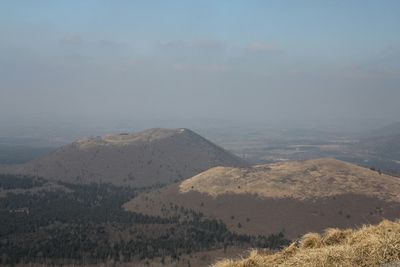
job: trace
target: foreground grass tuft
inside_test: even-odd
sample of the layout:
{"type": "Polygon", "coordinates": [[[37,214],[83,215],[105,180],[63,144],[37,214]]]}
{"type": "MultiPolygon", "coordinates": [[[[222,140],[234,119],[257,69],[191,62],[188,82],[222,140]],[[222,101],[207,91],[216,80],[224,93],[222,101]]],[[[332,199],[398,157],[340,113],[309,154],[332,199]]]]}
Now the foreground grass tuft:
{"type": "Polygon", "coordinates": [[[386,266],[392,266],[388,263],[400,264],[400,221],[394,222],[386,220],[377,225],[369,226],[364,226],[359,229],[351,230],[327,229],[323,235],[315,233],[310,233],[303,236],[299,241],[292,244],[278,253],[267,255],[256,251],[252,251],[249,257],[238,261],[228,260],[224,260],[216,263],[213,267],[244,267],[279,266],[309,266],[313,267],[328,266],[386,266]]]}

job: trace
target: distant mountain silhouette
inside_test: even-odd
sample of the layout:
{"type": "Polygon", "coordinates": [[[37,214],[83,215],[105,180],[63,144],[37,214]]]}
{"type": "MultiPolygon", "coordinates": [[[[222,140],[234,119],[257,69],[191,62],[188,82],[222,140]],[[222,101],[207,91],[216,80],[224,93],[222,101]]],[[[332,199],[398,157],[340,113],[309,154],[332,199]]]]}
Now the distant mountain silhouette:
{"type": "Polygon", "coordinates": [[[400,135],[400,122],[396,122],[381,128],[370,131],[366,134],[366,137],[374,137],[389,136],[400,135]]]}
{"type": "Polygon", "coordinates": [[[76,183],[104,182],[119,185],[138,187],[150,186],[156,184],[167,184],[190,177],[215,166],[248,166],[243,160],[188,129],[151,129],[139,133],[110,135],[102,137],[95,137],[84,139],[62,147],[43,157],[22,165],[3,168],[3,172],[16,173],[38,176],[44,178],[76,183]]]}

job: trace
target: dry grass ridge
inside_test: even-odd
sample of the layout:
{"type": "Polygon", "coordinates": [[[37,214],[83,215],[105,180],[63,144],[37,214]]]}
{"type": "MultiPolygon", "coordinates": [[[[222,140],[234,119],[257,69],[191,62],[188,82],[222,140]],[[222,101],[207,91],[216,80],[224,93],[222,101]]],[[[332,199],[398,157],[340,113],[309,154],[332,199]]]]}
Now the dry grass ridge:
{"type": "Polygon", "coordinates": [[[274,254],[267,255],[257,251],[253,251],[248,258],[236,261],[227,259],[216,263],[212,267],[251,267],[274,266],[278,267],[295,266],[306,266],[310,267],[331,266],[341,266],[345,267],[362,266],[399,266],[395,264],[400,264],[400,221],[394,222],[386,220],[377,225],[364,226],[356,230],[346,229],[347,230],[331,229],[327,229],[324,234],[310,233],[305,235],[299,240],[293,243],[288,247],[281,251],[274,254]]]}
{"type": "Polygon", "coordinates": [[[241,194],[245,193],[256,194],[262,197],[283,198],[289,197],[301,200],[335,196],[344,194],[355,193],[387,200],[396,201],[400,201],[400,179],[383,174],[379,174],[375,171],[352,164],[338,160],[329,158],[323,158],[314,160],[300,161],[293,161],[280,163],[260,165],[249,168],[217,167],[210,169],[182,182],[179,187],[181,192],[185,193],[191,191],[195,191],[208,194],[214,197],[220,195],[230,193],[241,194]]]}

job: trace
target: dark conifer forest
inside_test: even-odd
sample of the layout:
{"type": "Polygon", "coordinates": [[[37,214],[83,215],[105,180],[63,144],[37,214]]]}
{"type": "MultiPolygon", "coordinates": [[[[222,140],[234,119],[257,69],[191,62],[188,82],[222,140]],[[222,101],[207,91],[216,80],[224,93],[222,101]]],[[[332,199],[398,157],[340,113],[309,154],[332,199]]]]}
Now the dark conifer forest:
{"type": "Polygon", "coordinates": [[[268,236],[256,236],[240,235],[230,232],[222,221],[206,218],[201,213],[171,205],[166,205],[175,215],[165,218],[124,211],[122,205],[137,194],[151,188],[135,189],[118,187],[108,184],[94,184],[80,185],[57,182],[51,182],[38,178],[24,176],[0,175],[0,182],[0,244],[0,264],[11,265],[19,263],[42,262],[58,264],[77,264],[96,263],[108,261],[125,262],[136,260],[170,257],[177,260],[181,255],[201,251],[232,246],[249,246],[276,249],[288,244],[282,233],[268,236]]]}

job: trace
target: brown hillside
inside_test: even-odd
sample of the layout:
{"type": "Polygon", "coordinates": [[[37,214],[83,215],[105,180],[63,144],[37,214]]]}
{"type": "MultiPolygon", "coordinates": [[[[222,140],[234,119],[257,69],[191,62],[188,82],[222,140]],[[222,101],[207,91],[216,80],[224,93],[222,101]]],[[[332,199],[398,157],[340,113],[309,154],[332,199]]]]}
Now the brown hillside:
{"type": "Polygon", "coordinates": [[[177,205],[203,212],[207,216],[223,220],[232,231],[254,235],[275,233],[284,230],[287,237],[294,238],[309,231],[321,231],[328,227],[350,227],[366,223],[376,223],[385,218],[391,219],[400,217],[400,179],[386,175],[361,167],[333,159],[320,159],[300,162],[289,162],[257,166],[250,168],[229,168],[219,167],[211,169],[184,181],[152,193],[143,194],[127,203],[125,207],[129,210],[166,216],[170,216],[169,205],[177,205]]]}
{"type": "Polygon", "coordinates": [[[139,133],[131,134],[122,134],[84,139],[63,147],[44,157],[22,165],[4,171],[8,172],[38,176],[45,178],[66,181],[76,183],[107,182],[119,185],[126,185],[138,187],[149,186],[156,184],[168,184],[194,175],[215,166],[247,166],[244,161],[193,132],[187,129],[151,129],[139,133]]]}
{"type": "Polygon", "coordinates": [[[307,161],[297,161],[257,166],[250,168],[217,167],[199,174],[181,183],[179,187],[181,192],[196,191],[202,193],[209,194],[213,197],[229,193],[245,193],[254,194],[265,197],[280,198],[311,199],[316,198],[355,193],[367,196],[372,196],[381,199],[400,201],[400,180],[391,176],[381,174],[366,168],[334,159],[327,158],[307,161]]]}

